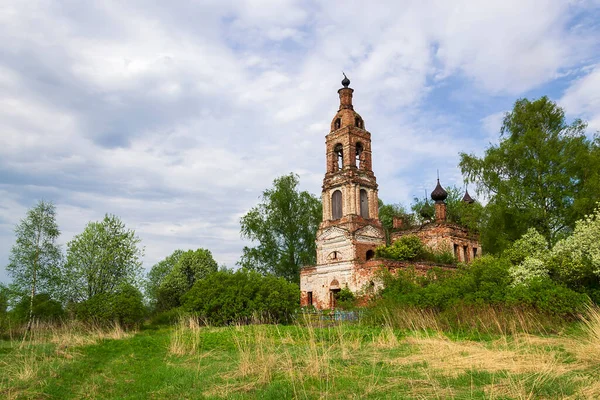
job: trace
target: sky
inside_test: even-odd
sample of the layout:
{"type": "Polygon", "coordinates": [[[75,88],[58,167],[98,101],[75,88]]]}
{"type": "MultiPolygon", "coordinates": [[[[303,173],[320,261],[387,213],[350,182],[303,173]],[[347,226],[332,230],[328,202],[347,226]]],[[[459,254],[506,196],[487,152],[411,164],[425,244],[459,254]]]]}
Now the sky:
{"type": "Polygon", "coordinates": [[[480,155],[498,140],[503,116],[520,97],[535,99],[546,94],[564,108],[569,119],[581,118],[588,122],[589,137],[600,129],[600,0],[457,0],[329,1],[257,0],[151,1],[3,0],[0,11],[0,283],[9,281],[5,268],[14,239],[14,227],[41,198],[55,202],[63,250],[74,235],[81,233],[88,222],[101,220],[106,213],[115,214],[139,236],[145,249],[144,265],[147,269],[176,249],[209,248],[217,262],[233,268],[247,242],[240,237],[239,219],[260,201],[261,193],[279,176],[295,171],[300,177],[300,188],[319,196],[325,168],[325,137],[339,104],[338,91],[344,70],[354,90],[354,105],[372,136],[373,168],[379,184],[379,196],[385,203],[409,203],[434,189],[437,169],[443,185],[465,187],[458,165],[460,151],[480,155]]]}

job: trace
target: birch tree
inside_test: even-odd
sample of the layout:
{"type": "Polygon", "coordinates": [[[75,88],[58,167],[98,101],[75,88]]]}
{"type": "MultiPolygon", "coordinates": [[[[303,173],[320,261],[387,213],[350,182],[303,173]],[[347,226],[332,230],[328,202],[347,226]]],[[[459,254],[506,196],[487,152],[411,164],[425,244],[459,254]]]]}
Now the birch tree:
{"type": "Polygon", "coordinates": [[[31,329],[33,318],[33,303],[36,293],[40,291],[53,292],[60,286],[60,273],[61,253],[56,241],[60,234],[56,219],[55,207],[53,203],[41,200],[33,208],[29,209],[26,216],[15,228],[16,242],[11,249],[8,266],[6,268],[16,288],[24,294],[29,291],[30,296],[27,332],[31,329]]]}

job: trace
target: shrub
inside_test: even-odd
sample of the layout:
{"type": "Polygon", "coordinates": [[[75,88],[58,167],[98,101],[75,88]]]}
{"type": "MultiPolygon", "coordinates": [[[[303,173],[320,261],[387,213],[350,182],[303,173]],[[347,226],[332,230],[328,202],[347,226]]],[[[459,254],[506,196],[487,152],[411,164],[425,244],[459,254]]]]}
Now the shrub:
{"type": "Polygon", "coordinates": [[[173,325],[177,323],[181,319],[183,312],[180,308],[174,308],[169,310],[157,313],[153,315],[150,320],[150,325],[152,326],[173,325]]]}
{"type": "Polygon", "coordinates": [[[562,282],[573,288],[580,289],[598,289],[600,285],[600,204],[592,215],[588,215],[583,219],[578,221],[572,235],[557,242],[550,252],[548,262],[548,266],[552,274],[562,282]]]}
{"type": "Polygon", "coordinates": [[[376,248],[376,256],[383,258],[397,260],[413,260],[424,255],[424,246],[420,238],[415,235],[406,235],[395,241],[389,246],[380,246],[376,248]]]}
{"type": "MultiPolygon", "coordinates": [[[[61,319],[66,315],[59,301],[51,299],[50,295],[45,293],[41,293],[34,296],[33,303],[33,316],[36,320],[45,321],[56,321],[61,319]]],[[[30,296],[23,296],[21,300],[16,305],[14,309],[14,314],[17,320],[21,322],[28,321],[31,301],[30,296]]]]}
{"type": "Polygon", "coordinates": [[[224,325],[234,323],[247,323],[256,318],[263,321],[280,322],[289,321],[292,315],[299,306],[299,289],[297,285],[271,275],[262,275],[256,272],[244,270],[234,271],[221,271],[211,274],[195,283],[191,290],[186,293],[182,299],[184,311],[195,313],[201,318],[214,325],[224,325]]]}
{"type": "Polygon", "coordinates": [[[337,292],[335,296],[336,298],[335,304],[337,308],[344,310],[349,310],[354,308],[356,300],[355,295],[346,287],[337,292]]]}
{"type": "Polygon", "coordinates": [[[503,252],[503,257],[508,259],[515,265],[522,263],[527,258],[543,258],[548,252],[549,249],[547,239],[534,228],[530,228],[521,238],[516,241],[503,252]]]}
{"type": "Polygon", "coordinates": [[[522,306],[532,308],[547,313],[564,317],[573,317],[579,313],[588,300],[586,295],[575,292],[548,279],[537,278],[531,280],[529,285],[511,285],[512,281],[510,273],[513,264],[507,259],[487,255],[475,260],[469,265],[463,266],[453,274],[441,275],[436,278],[420,277],[412,271],[401,271],[395,276],[389,274],[383,278],[384,287],[381,296],[388,305],[405,306],[444,311],[460,305],[471,306],[522,306]]]}
{"type": "Polygon", "coordinates": [[[526,257],[519,265],[511,267],[509,271],[513,281],[512,286],[529,285],[530,281],[540,278],[549,278],[548,270],[543,260],[532,257],[526,257]]]}
{"type": "Polygon", "coordinates": [[[530,280],[527,285],[517,285],[510,290],[507,295],[507,304],[512,305],[524,305],[533,307],[540,311],[554,315],[565,317],[574,317],[585,310],[585,306],[589,304],[589,297],[584,294],[576,292],[549,279],[550,278],[539,277],[530,280]]]}
{"type": "Polygon", "coordinates": [[[131,285],[122,285],[115,294],[105,293],[96,295],[86,301],[74,305],[73,308],[76,318],[85,321],[93,321],[101,323],[118,323],[122,326],[127,327],[132,327],[142,322],[146,314],[142,293],[138,289],[131,285]]]}

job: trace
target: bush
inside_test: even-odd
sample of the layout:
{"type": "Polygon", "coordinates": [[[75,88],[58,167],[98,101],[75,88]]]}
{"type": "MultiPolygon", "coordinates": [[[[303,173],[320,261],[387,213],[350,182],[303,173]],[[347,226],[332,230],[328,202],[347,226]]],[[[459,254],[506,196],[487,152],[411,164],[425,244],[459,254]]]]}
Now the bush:
{"type": "Polygon", "coordinates": [[[589,297],[584,294],[576,292],[566,287],[556,283],[548,278],[534,278],[529,281],[527,285],[517,285],[510,290],[507,295],[507,304],[512,305],[523,305],[530,306],[540,311],[554,315],[565,317],[574,317],[585,310],[585,306],[589,304],[589,297]]]}
{"type": "Polygon", "coordinates": [[[381,296],[387,305],[405,306],[444,311],[460,305],[471,306],[482,306],[486,305],[534,308],[545,313],[568,318],[575,317],[589,300],[586,295],[575,292],[548,279],[532,279],[529,284],[513,286],[510,272],[512,265],[508,259],[484,256],[475,260],[470,264],[462,267],[453,274],[434,277],[420,277],[413,271],[401,271],[395,276],[389,274],[383,278],[384,286],[381,296]]]}
{"type": "MultiPolygon", "coordinates": [[[[33,318],[40,321],[57,321],[66,316],[61,304],[58,301],[51,299],[50,295],[45,293],[41,293],[34,296],[33,303],[33,318]]],[[[29,315],[31,300],[31,296],[23,296],[21,300],[16,305],[14,309],[14,314],[17,320],[21,322],[25,322],[29,319],[29,315]]]]}
{"type": "Polygon", "coordinates": [[[167,311],[160,312],[153,315],[150,320],[150,325],[155,327],[160,326],[169,325],[173,325],[177,323],[181,319],[183,312],[180,308],[174,308],[167,311]]]}
{"type": "Polygon", "coordinates": [[[344,310],[349,310],[354,308],[356,300],[355,295],[346,287],[337,292],[335,296],[336,301],[335,302],[335,307],[344,310]]]}
{"type": "Polygon", "coordinates": [[[383,258],[397,260],[413,260],[424,255],[424,246],[420,238],[415,235],[406,235],[395,241],[389,246],[380,246],[376,248],[376,256],[383,258]]]}
{"type": "Polygon", "coordinates": [[[252,271],[240,270],[235,272],[229,271],[221,271],[211,274],[195,283],[191,290],[186,293],[182,299],[184,310],[196,314],[207,322],[214,325],[223,325],[235,323],[247,323],[253,320],[258,319],[262,321],[281,322],[289,321],[299,305],[299,289],[297,285],[271,275],[264,276],[252,271]]]}
{"type": "Polygon", "coordinates": [[[180,306],[182,297],[193,286],[196,281],[201,280],[210,274],[218,271],[218,264],[214,259],[211,252],[206,249],[199,248],[195,251],[191,250],[184,252],[178,256],[177,261],[172,269],[163,279],[157,289],[157,298],[156,311],[163,311],[180,306]]]}
{"type": "Polygon", "coordinates": [[[112,294],[106,293],[96,295],[86,301],[74,305],[73,308],[76,318],[85,321],[93,321],[105,324],[112,323],[118,323],[124,327],[132,327],[142,322],[146,314],[142,293],[138,289],[131,285],[122,285],[117,292],[112,294]]]}

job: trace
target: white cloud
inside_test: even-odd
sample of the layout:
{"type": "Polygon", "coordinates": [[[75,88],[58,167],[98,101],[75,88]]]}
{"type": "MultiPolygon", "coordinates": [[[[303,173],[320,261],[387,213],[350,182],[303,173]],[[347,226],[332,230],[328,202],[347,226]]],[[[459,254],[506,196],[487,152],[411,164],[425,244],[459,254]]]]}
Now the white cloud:
{"type": "Polygon", "coordinates": [[[569,114],[581,117],[587,120],[589,129],[593,132],[600,131],[600,63],[586,75],[581,78],[576,80],[566,91],[560,102],[561,105],[569,114]]]}
{"type": "MultiPolygon", "coordinates": [[[[588,64],[598,39],[597,27],[588,20],[573,22],[573,15],[592,14],[594,3],[553,1],[423,1],[377,2],[367,6],[361,1],[306,2],[265,0],[184,2],[94,1],[79,4],[44,0],[26,2],[6,1],[0,14],[0,37],[4,50],[0,58],[0,183],[11,196],[0,198],[0,236],[8,238],[16,217],[43,195],[56,201],[65,243],[91,220],[101,219],[105,212],[115,213],[140,234],[146,247],[146,265],[150,265],[179,247],[210,247],[218,261],[233,266],[244,243],[239,237],[239,217],[257,203],[259,194],[278,176],[294,170],[301,175],[301,187],[318,195],[324,170],[324,137],[337,107],[337,93],[342,69],[348,74],[355,89],[355,106],[373,135],[374,169],[385,201],[407,203],[433,184],[436,168],[442,170],[445,184],[462,183],[456,168],[458,151],[473,151],[485,146],[506,105],[489,100],[507,95],[515,96],[571,74],[588,64]],[[447,99],[438,94],[446,88],[456,94],[447,99]],[[469,112],[453,103],[465,104],[481,112],[469,112]]],[[[562,100],[575,112],[597,118],[597,72],[592,72],[570,88],[562,100]]],[[[7,247],[0,247],[0,263],[7,259],[7,247]]]]}

